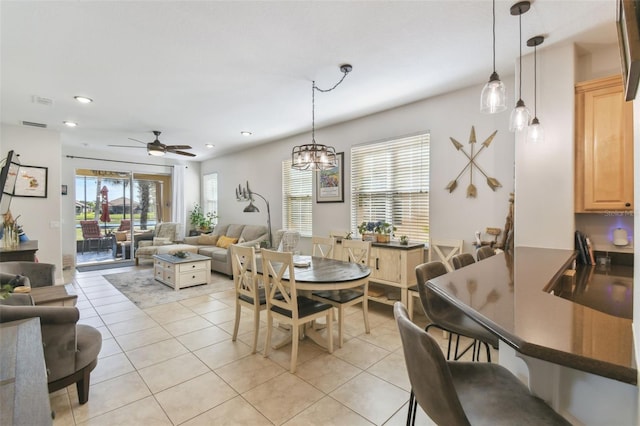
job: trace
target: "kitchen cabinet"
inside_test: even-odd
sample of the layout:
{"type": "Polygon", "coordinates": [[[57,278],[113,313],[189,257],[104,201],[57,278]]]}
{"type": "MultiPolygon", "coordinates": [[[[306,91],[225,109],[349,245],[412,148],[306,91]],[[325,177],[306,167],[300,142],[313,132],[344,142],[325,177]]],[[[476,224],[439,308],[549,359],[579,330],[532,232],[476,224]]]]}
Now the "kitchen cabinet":
{"type": "Polygon", "coordinates": [[[632,102],[624,102],[624,89],[621,76],[613,76],[576,84],[575,90],[576,102],[575,179],[575,211],[579,213],[610,211],[633,211],[633,119],[632,102]]]}

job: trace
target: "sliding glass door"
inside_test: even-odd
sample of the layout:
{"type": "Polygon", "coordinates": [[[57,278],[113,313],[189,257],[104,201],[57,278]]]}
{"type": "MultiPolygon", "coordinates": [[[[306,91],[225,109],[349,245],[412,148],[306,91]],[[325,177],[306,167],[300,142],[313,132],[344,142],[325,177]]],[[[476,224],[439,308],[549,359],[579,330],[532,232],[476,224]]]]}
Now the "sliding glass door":
{"type": "Polygon", "coordinates": [[[169,220],[171,216],[170,206],[164,200],[171,200],[171,176],[163,175],[137,174],[138,173],[104,170],[76,169],[76,190],[75,211],[77,251],[76,264],[81,265],[131,261],[134,255],[136,236],[146,232],[152,232],[158,222],[169,220]]]}

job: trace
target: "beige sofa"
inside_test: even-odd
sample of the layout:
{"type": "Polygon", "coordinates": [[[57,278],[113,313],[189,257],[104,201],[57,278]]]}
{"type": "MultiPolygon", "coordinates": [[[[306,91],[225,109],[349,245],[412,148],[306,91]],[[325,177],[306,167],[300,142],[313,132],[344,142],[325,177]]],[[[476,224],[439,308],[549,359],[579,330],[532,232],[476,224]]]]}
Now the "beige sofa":
{"type": "Polygon", "coordinates": [[[185,237],[183,243],[187,245],[196,247],[199,254],[211,257],[211,270],[225,274],[231,277],[232,273],[231,255],[229,249],[217,246],[217,242],[213,242],[216,238],[210,239],[210,236],[218,237],[223,236],[234,239],[237,239],[235,243],[243,246],[254,246],[259,245],[261,241],[268,241],[268,231],[266,226],[256,225],[228,224],[226,225],[216,225],[212,233],[198,236],[185,237]]]}

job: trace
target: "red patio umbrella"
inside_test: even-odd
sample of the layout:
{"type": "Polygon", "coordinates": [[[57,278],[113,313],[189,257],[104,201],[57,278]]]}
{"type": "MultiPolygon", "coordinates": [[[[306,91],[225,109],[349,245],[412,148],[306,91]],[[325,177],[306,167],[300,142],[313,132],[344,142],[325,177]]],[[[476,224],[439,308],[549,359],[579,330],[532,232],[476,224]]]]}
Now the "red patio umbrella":
{"type": "Polygon", "coordinates": [[[105,233],[106,231],[106,222],[110,222],[111,220],[109,212],[108,197],[108,188],[104,185],[100,191],[101,197],[101,210],[100,221],[105,222],[105,233]]]}

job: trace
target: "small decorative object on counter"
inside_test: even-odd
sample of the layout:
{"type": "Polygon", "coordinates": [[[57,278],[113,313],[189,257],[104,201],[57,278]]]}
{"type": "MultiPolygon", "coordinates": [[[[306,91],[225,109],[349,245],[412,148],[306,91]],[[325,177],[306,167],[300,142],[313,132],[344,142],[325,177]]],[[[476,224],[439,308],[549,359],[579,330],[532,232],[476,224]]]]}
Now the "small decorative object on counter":
{"type": "Polygon", "coordinates": [[[376,241],[376,239],[374,233],[375,228],[376,224],[375,222],[366,222],[366,221],[361,223],[358,227],[358,231],[362,236],[362,240],[365,241],[376,241]]]}
{"type": "Polygon", "coordinates": [[[6,211],[8,212],[3,215],[3,223],[2,234],[3,246],[7,248],[14,248],[18,246],[20,241],[20,234],[23,233],[21,226],[18,225],[17,220],[20,216],[20,215],[14,219],[10,211],[6,211]]]}
{"type": "Polygon", "coordinates": [[[403,245],[408,245],[409,239],[409,237],[405,235],[401,235],[403,236],[400,236],[400,244],[403,245]]]}
{"type": "Polygon", "coordinates": [[[172,252],[172,255],[176,257],[181,258],[183,259],[188,257],[188,252],[184,251],[174,251],[176,252],[172,252]]]}
{"type": "Polygon", "coordinates": [[[382,221],[378,221],[375,225],[376,238],[378,243],[386,243],[390,242],[391,235],[397,228],[390,224],[382,221]]]}

